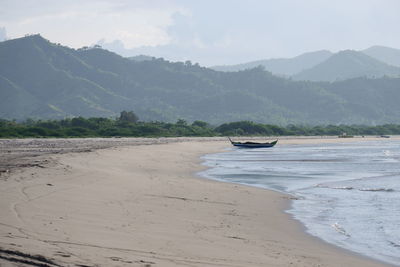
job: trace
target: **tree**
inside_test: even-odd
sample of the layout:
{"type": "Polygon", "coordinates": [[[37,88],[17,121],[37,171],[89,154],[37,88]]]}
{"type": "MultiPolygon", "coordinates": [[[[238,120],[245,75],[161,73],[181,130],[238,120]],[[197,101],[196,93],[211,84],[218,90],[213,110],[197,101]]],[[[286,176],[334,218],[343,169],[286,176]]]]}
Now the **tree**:
{"type": "Polygon", "coordinates": [[[132,111],[123,111],[120,113],[120,117],[117,119],[122,122],[127,122],[136,123],[139,119],[137,115],[132,111]]]}
{"type": "Polygon", "coordinates": [[[183,119],[178,119],[178,122],[177,120],[176,125],[182,126],[186,126],[187,124],[187,122],[183,119]]]}

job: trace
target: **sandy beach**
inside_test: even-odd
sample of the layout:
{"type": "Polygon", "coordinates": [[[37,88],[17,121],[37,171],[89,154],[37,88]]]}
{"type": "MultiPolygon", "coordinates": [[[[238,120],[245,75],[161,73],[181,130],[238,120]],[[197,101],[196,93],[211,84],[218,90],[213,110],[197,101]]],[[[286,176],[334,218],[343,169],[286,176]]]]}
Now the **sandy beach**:
{"type": "MultiPolygon", "coordinates": [[[[201,155],[219,152],[231,147],[224,138],[196,138],[146,139],[124,138],[123,139],[67,140],[68,145],[56,139],[48,140],[1,140],[0,152],[3,162],[0,178],[0,266],[231,266],[336,266],[390,266],[330,245],[305,233],[303,226],[284,212],[291,200],[289,196],[266,190],[244,186],[213,181],[198,177],[196,173],[205,168],[201,163],[201,155]]],[[[373,140],[377,138],[281,138],[279,145],[324,142],[348,142],[373,140]]]]}

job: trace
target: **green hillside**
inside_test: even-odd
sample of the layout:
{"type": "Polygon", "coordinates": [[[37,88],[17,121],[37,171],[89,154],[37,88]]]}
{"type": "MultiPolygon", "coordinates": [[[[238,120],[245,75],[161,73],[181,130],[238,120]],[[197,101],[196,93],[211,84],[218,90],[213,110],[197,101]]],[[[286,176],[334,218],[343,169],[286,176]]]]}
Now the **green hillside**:
{"type": "Polygon", "coordinates": [[[201,120],[216,124],[232,121],[246,120],[283,125],[294,124],[364,123],[369,124],[400,123],[400,108],[394,104],[386,105],[385,101],[393,102],[400,99],[400,78],[361,79],[332,83],[294,81],[277,77],[260,67],[237,72],[220,72],[187,62],[178,62],[174,63],[159,59],[140,61],[129,59],[99,48],[81,49],[76,50],[51,43],[38,35],[0,42],[0,118],[23,120],[27,118],[48,119],[82,116],[87,117],[115,117],[123,110],[133,110],[143,121],[176,121],[180,118],[190,121],[201,120]]]}

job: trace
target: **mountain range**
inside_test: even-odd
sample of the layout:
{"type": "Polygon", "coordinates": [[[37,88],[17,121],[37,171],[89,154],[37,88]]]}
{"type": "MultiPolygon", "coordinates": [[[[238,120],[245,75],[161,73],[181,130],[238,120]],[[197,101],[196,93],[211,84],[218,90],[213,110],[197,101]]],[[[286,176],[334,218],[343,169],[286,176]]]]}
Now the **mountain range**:
{"type": "Polygon", "coordinates": [[[238,71],[242,70],[249,69],[259,66],[263,66],[266,70],[276,75],[289,77],[309,68],[313,67],[318,64],[331,57],[333,53],[327,50],[322,50],[320,51],[305,53],[296,57],[292,58],[275,58],[271,59],[254,61],[246,63],[235,65],[231,65],[215,66],[210,68],[219,71],[238,71]]]}
{"type": "Polygon", "coordinates": [[[374,78],[386,76],[400,77],[400,50],[392,48],[380,46],[374,46],[362,51],[346,50],[335,53],[325,50],[306,53],[293,58],[286,58],[262,60],[235,65],[227,66],[216,66],[211,68],[220,71],[236,71],[248,69],[261,65],[267,70],[278,76],[290,77],[295,80],[324,81],[333,81],[361,77],[367,77],[374,78]]]}
{"type": "Polygon", "coordinates": [[[292,76],[293,79],[297,80],[320,81],[327,81],[344,80],[359,77],[365,77],[376,78],[385,76],[400,77],[400,68],[389,65],[360,52],[350,50],[346,50],[334,54],[324,61],[308,69],[302,71],[292,76]]]}
{"type": "Polygon", "coordinates": [[[45,119],[54,119],[79,116],[89,117],[94,116],[115,117],[123,110],[133,110],[141,120],[175,121],[182,118],[188,121],[201,120],[215,124],[224,122],[244,120],[282,125],[293,124],[367,124],[400,123],[400,108],[397,103],[400,98],[400,78],[388,77],[369,79],[364,77],[334,82],[312,82],[298,81],[276,76],[260,67],[236,72],[223,72],[199,66],[190,62],[171,62],[161,59],[144,57],[134,58],[126,58],[98,47],[82,49],[74,49],[50,42],[38,35],[0,42],[0,118],[23,120],[28,118],[45,119]]]}
{"type": "Polygon", "coordinates": [[[390,65],[400,67],[400,49],[396,49],[382,46],[373,46],[369,48],[362,51],[365,54],[376,59],[377,59],[390,65]]]}

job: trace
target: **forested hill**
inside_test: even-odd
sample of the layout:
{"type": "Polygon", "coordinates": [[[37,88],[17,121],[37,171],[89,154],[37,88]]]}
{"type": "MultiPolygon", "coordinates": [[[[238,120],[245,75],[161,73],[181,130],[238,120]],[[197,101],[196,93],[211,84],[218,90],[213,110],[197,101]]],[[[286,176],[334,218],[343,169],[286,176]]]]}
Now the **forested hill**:
{"type": "Polygon", "coordinates": [[[176,121],[179,117],[188,121],[200,120],[215,123],[244,120],[278,124],[297,124],[360,123],[369,124],[400,123],[400,107],[397,103],[400,99],[400,78],[366,79],[362,78],[333,83],[298,82],[276,77],[260,68],[236,72],[219,72],[188,62],[184,63],[180,62],[174,63],[159,59],[140,61],[132,60],[99,48],[74,49],[51,43],[38,35],[0,42],[0,118],[9,119],[44,118],[60,118],[76,116],[93,117],[115,117],[121,110],[133,110],[143,120],[176,121]]]}

